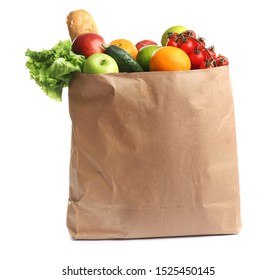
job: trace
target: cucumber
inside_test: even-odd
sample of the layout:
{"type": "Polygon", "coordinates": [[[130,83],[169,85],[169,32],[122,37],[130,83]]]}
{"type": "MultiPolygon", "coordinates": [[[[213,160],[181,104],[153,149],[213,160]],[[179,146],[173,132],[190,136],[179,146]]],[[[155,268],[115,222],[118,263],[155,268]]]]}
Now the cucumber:
{"type": "Polygon", "coordinates": [[[104,45],[105,51],[105,53],[111,56],[117,63],[119,68],[119,72],[142,72],[144,71],[142,67],[140,65],[131,55],[121,48],[117,46],[113,45],[106,47],[104,45]]]}

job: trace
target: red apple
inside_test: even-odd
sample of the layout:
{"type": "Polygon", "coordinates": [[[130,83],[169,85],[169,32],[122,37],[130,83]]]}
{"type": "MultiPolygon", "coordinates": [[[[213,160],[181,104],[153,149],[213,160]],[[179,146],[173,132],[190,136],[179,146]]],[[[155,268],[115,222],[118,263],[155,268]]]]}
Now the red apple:
{"type": "Polygon", "coordinates": [[[75,38],[72,44],[72,51],[77,54],[83,55],[87,58],[91,55],[95,53],[103,53],[105,49],[103,48],[102,44],[105,45],[105,43],[104,38],[100,35],[96,33],[84,33],[75,38]]]}
{"type": "Polygon", "coordinates": [[[146,40],[139,41],[136,45],[137,50],[139,51],[142,47],[150,45],[157,45],[157,43],[151,40],[146,39],[146,40]]]}

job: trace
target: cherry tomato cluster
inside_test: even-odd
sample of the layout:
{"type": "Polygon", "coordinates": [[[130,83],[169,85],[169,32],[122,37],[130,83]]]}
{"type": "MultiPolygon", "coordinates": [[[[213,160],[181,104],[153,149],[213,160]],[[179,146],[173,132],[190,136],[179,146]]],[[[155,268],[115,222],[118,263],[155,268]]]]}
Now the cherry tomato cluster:
{"type": "Polygon", "coordinates": [[[201,69],[210,68],[227,65],[229,64],[228,60],[225,56],[216,54],[214,46],[206,47],[206,43],[204,37],[197,37],[195,32],[192,30],[187,30],[181,33],[169,33],[168,36],[167,46],[172,46],[177,47],[181,49],[186,52],[189,57],[191,61],[191,69],[201,69]]]}

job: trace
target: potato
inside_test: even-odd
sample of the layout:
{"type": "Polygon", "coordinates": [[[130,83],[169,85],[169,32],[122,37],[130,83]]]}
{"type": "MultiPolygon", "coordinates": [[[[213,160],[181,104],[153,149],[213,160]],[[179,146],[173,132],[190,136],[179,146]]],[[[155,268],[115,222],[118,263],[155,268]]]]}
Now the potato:
{"type": "Polygon", "coordinates": [[[98,33],[98,29],[96,24],[93,18],[90,13],[82,9],[79,10],[71,11],[66,18],[66,22],[71,40],[73,41],[76,37],[82,34],[91,32],[98,33]]]}

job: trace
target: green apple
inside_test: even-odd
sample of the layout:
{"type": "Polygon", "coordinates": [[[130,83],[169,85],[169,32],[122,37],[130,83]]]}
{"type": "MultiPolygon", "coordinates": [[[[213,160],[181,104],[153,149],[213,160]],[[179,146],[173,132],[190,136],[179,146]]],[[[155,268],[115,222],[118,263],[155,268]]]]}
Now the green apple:
{"type": "Polygon", "coordinates": [[[148,45],[150,46],[146,46],[140,49],[137,55],[136,59],[137,61],[141,66],[144,70],[144,71],[148,71],[150,70],[149,67],[150,60],[152,56],[157,49],[161,48],[161,46],[155,45],[148,45]]]}
{"type": "Polygon", "coordinates": [[[95,53],[91,55],[86,59],[86,60],[83,67],[83,72],[86,73],[92,74],[103,73],[118,73],[119,69],[117,64],[115,60],[110,56],[104,53],[95,53]]]}
{"type": "Polygon", "coordinates": [[[187,28],[183,26],[179,25],[174,25],[176,26],[173,26],[169,28],[164,32],[162,36],[161,41],[162,46],[165,46],[167,42],[168,38],[168,33],[174,32],[179,33],[183,32],[183,31],[187,30],[187,28]]]}

